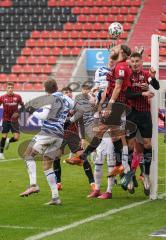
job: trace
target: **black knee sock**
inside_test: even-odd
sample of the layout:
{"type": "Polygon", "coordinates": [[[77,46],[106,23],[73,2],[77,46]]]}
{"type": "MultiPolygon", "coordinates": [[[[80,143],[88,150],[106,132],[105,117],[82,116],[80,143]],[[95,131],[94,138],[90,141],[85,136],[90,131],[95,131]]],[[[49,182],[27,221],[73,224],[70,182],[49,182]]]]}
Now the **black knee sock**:
{"type": "Polygon", "coordinates": [[[145,147],[143,151],[144,162],[145,170],[145,174],[148,175],[150,174],[150,169],[152,157],[152,148],[146,149],[145,147]]]}
{"type": "Polygon", "coordinates": [[[14,142],[19,141],[13,137],[12,138],[11,137],[9,141],[10,143],[14,142]]]}
{"type": "Polygon", "coordinates": [[[94,183],[94,178],[91,166],[89,162],[88,161],[84,161],[83,164],[84,171],[86,175],[88,178],[89,183],[94,183]]]}
{"type": "Polygon", "coordinates": [[[119,140],[118,140],[114,142],[113,143],[114,147],[114,151],[116,160],[116,166],[117,166],[121,165],[122,161],[122,146],[123,148],[121,139],[119,140]]]}
{"type": "Polygon", "coordinates": [[[58,158],[59,159],[55,159],[53,163],[53,169],[55,173],[57,179],[57,183],[60,183],[61,181],[61,168],[60,159],[58,158]]]}
{"type": "Polygon", "coordinates": [[[2,137],[0,144],[0,153],[3,153],[5,145],[6,140],[7,139],[2,137]]]}
{"type": "Polygon", "coordinates": [[[96,149],[100,144],[102,140],[103,139],[97,138],[99,137],[94,137],[91,142],[87,147],[83,153],[83,154],[80,155],[81,159],[86,160],[87,156],[91,154],[95,149],[96,151],[96,149]]]}
{"type": "Polygon", "coordinates": [[[133,156],[133,150],[129,150],[128,155],[128,163],[130,167],[131,167],[133,156]]]}

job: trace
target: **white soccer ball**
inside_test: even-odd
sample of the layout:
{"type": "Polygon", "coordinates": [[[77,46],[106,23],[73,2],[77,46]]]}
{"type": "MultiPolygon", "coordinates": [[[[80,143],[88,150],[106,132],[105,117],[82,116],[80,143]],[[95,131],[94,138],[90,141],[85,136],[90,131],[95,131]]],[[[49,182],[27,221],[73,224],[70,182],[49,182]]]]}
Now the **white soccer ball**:
{"type": "Polygon", "coordinates": [[[117,22],[113,22],[112,25],[111,23],[108,29],[110,35],[114,38],[118,38],[123,31],[123,27],[121,23],[117,22]]]}

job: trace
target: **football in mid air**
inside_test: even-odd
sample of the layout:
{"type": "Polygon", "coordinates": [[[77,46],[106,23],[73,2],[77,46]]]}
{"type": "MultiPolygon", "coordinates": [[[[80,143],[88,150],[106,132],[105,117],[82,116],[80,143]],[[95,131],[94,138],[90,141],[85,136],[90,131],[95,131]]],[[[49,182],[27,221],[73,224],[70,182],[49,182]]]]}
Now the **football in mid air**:
{"type": "Polygon", "coordinates": [[[117,22],[112,22],[114,23],[111,23],[108,29],[109,34],[114,38],[118,38],[123,31],[123,27],[121,23],[117,22]]]}

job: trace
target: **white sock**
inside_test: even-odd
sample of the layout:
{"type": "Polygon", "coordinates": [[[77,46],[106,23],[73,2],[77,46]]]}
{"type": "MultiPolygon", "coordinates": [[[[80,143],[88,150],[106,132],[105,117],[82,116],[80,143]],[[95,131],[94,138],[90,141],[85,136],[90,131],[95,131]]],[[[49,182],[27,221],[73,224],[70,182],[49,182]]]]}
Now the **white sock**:
{"type": "Polygon", "coordinates": [[[52,194],[52,198],[58,198],[59,196],[57,187],[56,178],[55,174],[52,168],[49,169],[45,171],[44,172],[45,175],[47,180],[48,184],[50,187],[52,194]]]}
{"type": "Polygon", "coordinates": [[[74,157],[73,156],[73,154],[70,150],[69,157],[70,158],[74,157]]]}
{"type": "Polygon", "coordinates": [[[36,163],[33,157],[31,156],[27,156],[25,160],[28,172],[30,182],[30,186],[33,185],[37,185],[36,169],[36,163]]]}
{"type": "Polygon", "coordinates": [[[102,169],[102,165],[95,165],[94,177],[95,181],[95,186],[96,190],[100,190],[101,181],[103,172],[102,169]]]}
{"type": "MultiPolygon", "coordinates": [[[[112,191],[112,190],[114,183],[114,177],[109,177],[107,181],[107,192],[111,193],[112,191]]],[[[108,173],[110,173],[113,169],[115,167],[108,167],[108,173]]]]}
{"type": "Polygon", "coordinates": [[[129,170],[130,172],[130,167],[128,163],[128,146],[124,145],[126,146],[123,146],[122,155],[122,164],[124,168],[124,172],[127,173],[129,170]]]}

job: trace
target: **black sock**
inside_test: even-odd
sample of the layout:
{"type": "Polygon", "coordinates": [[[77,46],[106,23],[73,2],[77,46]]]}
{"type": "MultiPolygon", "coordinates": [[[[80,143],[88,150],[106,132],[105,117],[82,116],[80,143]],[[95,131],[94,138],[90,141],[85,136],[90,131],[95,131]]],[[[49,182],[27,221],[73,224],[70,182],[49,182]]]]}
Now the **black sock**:
{"type": "Polygon", "coordinates": [[[130,167],[131,167],[133,156],[133,150],[129,150],[128,155],[128,163],[130,167]]]}
{"type": "Polygon", "coordinates": [[[102,140],[103,139],[101,139],[97,137],[93,137],[92,141],[91,142],[87,147],[83,153],[83,154],[80,155],[81,159],[86,160],[87,156],[91,154],[95,149],[96,151],[96,149],[100,144],[102,140]]]}
{"type": "Polygon", "coordinates": [[[143,155],[144,159],[145,173],[147,175],[151,174],[150,173],[150,169],[152,157],[152,148],[147,149],[145,148],[144,147],[143,155]]]}
{"type": "Polygon", "coordinates": [[[142,160],[139,165],[140,167],[140,172],[141,170],[140,175],[141,176],[143,176],[144,171],[144,167],[143,160],[142,160]]]}
{"type": "Polygon", "coordinates": [[[114,147],[114,151],[116,160],[116,166],[120,166],[122,162],[122,148],[123,148],[121,139],[119,140],[118,140],[114,142],[113,143],[114,147]]]}
{"type": "Polygon", "coordinates": [[[13,137],[12,138],[11,137],[9,141],[10,143],[14,142],[19,141],[13,137]]]}
{"type": "Polygon", "coordinates": [[[61,181],[61,168],[60,159],[58,158],[59,159],[55,159],[53,162],[53,169],[55,173],[57,179],[57,183],[60,183],[61,181]]]}
{"type": "Polygon", "coordinates": [[[7,138],[2,137],[0,144],[0,153],[3,153],[5,145],[6,139],[7,138]]]}
{"type": "Polygon", "coordinates": [[[89,162],[88,161],[84,161],[83,164],[84,171],[86,175],[88,178],[88,180],[90,184],[93,183],[94,183],[94,178],[91,166],[89,162]]]}

